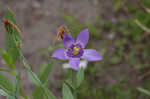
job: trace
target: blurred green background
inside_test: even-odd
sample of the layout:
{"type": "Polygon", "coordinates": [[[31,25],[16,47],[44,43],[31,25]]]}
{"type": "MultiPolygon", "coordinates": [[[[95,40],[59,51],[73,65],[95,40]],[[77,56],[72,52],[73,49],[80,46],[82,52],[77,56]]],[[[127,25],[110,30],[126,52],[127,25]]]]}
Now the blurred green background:
{"type": "MultiPolygon", "coordinates": [[[[51,0],[31,0],[31,5],[29,0],[23,7],[31,6],[33,3],[34,7],[23,12],[17,8],[21,7],[23,9],[21,6],[13,7],[13,2],[7,5],[6,7],[9,7],[15,10],[14,12],[18,15],[17,11],[19,11],[20,16],[19,16],[17,21],[19,24],[19,20],[24,19],[21,24],[20,27],[22,26],[24,31],[23,36],[25,44],[24,45],[24,52],[31,64],[38,65],[43,63],[42,60],[50,61],[54,61],[54,68],[51,74],[51,81],[52,85],[51,88],[54,93],[58,95],[58,99],[61,94],[62,83],[68,76],[68,70],[62,68],[63,61],[58,60],[49,58],[53,51],[59,47],[63,46],[60,41],[55,44],[57,45],[52,45],[52,41],[56,34],[57,30],[60,25],[64,25],[68,27],[69,32],[72,36],[76,37],[81,30],[85,28],[88,28],[90,32],[90,39],[87,48],[97,49],[103,56],[103,60],[98,62],[89,62],[88,67],[85,72],[85,79],[81,86],[78,90],[78,99],[150,99],[150,41],[150,0],[85,0],[79,0],[75,1],[71,0],[63,0],[59,1],[51,0]],[[32,16],[28,15],[26,16],[22,16],[26,14],[33,14],[32,16]],[[35,44],[34,49],[30,45],[31,42],[31,45],[35,44]],[[51,12],[45,11],[46,9],[50,9],[51,12]],[[27,51],[28,48],[31,48],[31,51],[27,51]],[[41,57],[38,59],[33,59],[36,57],[41,57]],[[52,20],[52,24],[50,21],[47,20],[52,20]],[[47,24],[45,25],[39,25],[41,24],[47,24]],[[40,28],[39,32],[37,28],[40,28]],[[28,22],[30,20],[33,22],[28,22]],[[38,53],[38,55],[34,55],[38,53]]],[[[0,11],[1,18],[2,18],[5,7],[0,7],[0,11]]],[[[23,6],[22,2],[15,0],[15,2],[23,6]]],[[[2,3],[7,4],[7,0],[2,2],[2,3]]],[[[37,67],[33,66],[35,72],[37,67]]],[[[3,46],[2,42],[1,44],[2,48],[3,46]]]]}

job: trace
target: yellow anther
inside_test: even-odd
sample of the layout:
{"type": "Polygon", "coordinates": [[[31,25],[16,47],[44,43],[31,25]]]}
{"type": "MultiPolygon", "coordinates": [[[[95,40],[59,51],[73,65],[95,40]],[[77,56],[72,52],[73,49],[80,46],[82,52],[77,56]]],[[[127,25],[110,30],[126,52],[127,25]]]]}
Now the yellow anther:
{"type": "Polygon", "coordinates": [[[74,50],[78,52],[80,49],[81,48],[75,47],[74,46],[74,50]]]}
{"type": "Polygon", "coordinates": [[[78,55],[80,48],[76,47],[74,47],[73,50],[73,55],[78,55]]]}

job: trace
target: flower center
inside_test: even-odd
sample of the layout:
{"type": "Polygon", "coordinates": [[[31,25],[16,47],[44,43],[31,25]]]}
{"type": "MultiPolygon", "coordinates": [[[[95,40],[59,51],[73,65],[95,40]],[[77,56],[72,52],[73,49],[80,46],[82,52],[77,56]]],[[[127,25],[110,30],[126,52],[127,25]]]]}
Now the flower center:
{"type": "Polygon", "coordinates": [[[73,53],[72,51],[73,55],[78,55],[78,54],[80,50],[81,49],[75,46],[73,49],[73,53]]]}
{"type": "Polygon", "coordinates": [[[71,58],[80,58],[83,54],[84,51],[83,50],[81,44],[77,43],[79,44],[72,44],[66,51],[66,55],[71,58]]]}

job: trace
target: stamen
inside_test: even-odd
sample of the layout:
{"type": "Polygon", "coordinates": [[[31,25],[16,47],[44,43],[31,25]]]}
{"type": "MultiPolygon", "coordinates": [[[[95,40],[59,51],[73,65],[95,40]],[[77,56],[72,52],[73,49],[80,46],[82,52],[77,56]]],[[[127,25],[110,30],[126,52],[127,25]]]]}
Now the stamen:
{"type": "Polygon", "coordinates": [[[79,51],[81,49],[75,46],[74,49],[75,51],[79,51]]]}
{"type": "Polygon", "coordinates": [[[73,49],[73,55],[78,55],[80,48],[79,48],[75,46],[73,49]]]}

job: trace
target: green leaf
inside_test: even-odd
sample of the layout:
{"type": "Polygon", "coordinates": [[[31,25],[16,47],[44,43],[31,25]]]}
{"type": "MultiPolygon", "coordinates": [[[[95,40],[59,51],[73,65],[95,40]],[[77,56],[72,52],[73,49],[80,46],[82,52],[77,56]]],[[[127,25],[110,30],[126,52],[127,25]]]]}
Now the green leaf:
{"type": "Polygon", "coordinates": [[[4,50],[0,49],[0,53],[2,56],[2,57],[7,64],[9,67],[10,65],[10,67],[13,71],[15,69],[15,65],[11,56],[4,50]]]}
{"type": "Polygon", "coordinates": [[[56,99],[56,98],[50,90],[46,89],[45,88],[45,93],[47,93],[48,97],[48,99],[56,99]]]}
{"type": "Polygon", "coordinates": [[[9,80],[4,76],[0,73],[0,88],[4,90],[8,95],[9,93],[9,95],[13,93],[13,87],[9,80]]]}
{"type": "Polygon", "coordinates": [[[41,81],[39,79],[35,73],[31,71],[27,71],[29,78],[32,82],[33,84],[39,87],[43,86],[42,85],[41,81]]]}
{"type": "Polygon", "coordinates": [[[84,69],[82,68],[77,72],[76,77],[76,82],[75,80],[76,84],[75,83],[76,87],[77,89],[81,84],[84,79],[84,69]]]}
{"type": "Polygon", "coordinates": [[[4,90],[0,89],[0,95],[3,96],[9,96],[4,90]]]}
{"type": "Polygon", "coordinates": [[[137,88],[137,90],[149,96],[150,96],[150,91],[147,90],[142,88],[137,88]]]}
{"type": "Polygon", "coordinates": [[[67,80],[65,82],[68,86],[74,90],[75,90],[80,87],[81,84],[84,79],[84,69],[82,68],[80,68],[78,72],[74,71],[71,71],[71,75],[70,73],[71,77],[67,80]],[[74,78],[74,76],[75,76],[75,77],[74,78]]]}
{"type": "MultiPolygon", "coordinates": [[[[35,86],[35,87],[41,88],[43,91],[42,92],[44,92],[46,98],[47,97],[48,99],[56,99],[55,96],[49,91],[48,88],[43,84],[42,83],[38,77],[35,73],[29,70],[27,71],[29,78],[35,86]]],[[[41,91],[40,92],[41,92],[41,91]]]]}
{"type": "Polygon", "coordinates": [[[16,99],[16,97],[12,96],[7,96],[6,99],[16,99]]]}
{"type": "MultiPolygon", "coordinates": [[[[43,64],[39,70],[38,75],[38,76],[42,83],[43,84],[47,86],[48,86],[49,75],[52,67],[53,65],[51,62],[50,65],[49,63],[47,67],[46,64],[43,64]]],[[[45,96],[44,90],[40,87],[35,87],[32,94],[33,98],[34,99],[47,99],[46,94],[45,96]]]]}
{"type": "Polygon", "coordinates": [[[42,83],[44,84],[48,81],[49,75],[50,72],[53,66],[53,63],[49,63],[51,64],[48,64],[48,66],[44,66],[44,69],[38,74],[40,75],[38,75],[42,83]]]}
{"type": "Polygon", "coordinates": [[[4,96],[8,99],[17,99],[13,96],[10,96],[8,93],[1,89],[0,90],[0,96],[4,96]]]}
{"type": "Polygon", "coordinates": [[[45,94],[43,89],[39,87],[35,87],[32,93],[33,99],[48,99],[45,94]]]}
{"type": "Polygon", "coordinates": [[[62,90],[63,99],[74,99],[74,98],[71,91],[70,90],[68,86],[64,83],[63,86],[63,92],[62,90]]]}
{"type": "Polygon", "coordinates": [[[20,56],[21,54],[21,59],[25,67],[25,68],[27,71],[29,77],[32,81],[35,86],[37,87],[41,87],[43,90],[45,94],[48,98],[49,99],[56,99],[56,97],[52,94],[53,93],[49,91],[47,87],[48,86],[44,86],[37,75],[34,73],[32,71],[29,64],[28,64],[26,60],[22,54],[21,52],[20,56]]]}
{"type": "Polygon", "coordinates": [[[42,63],[42,66],[40,66],[38,71],[37,74],[39,78],[44,72],[47,67],[47,64],[44,63],[43,65],[42,63]]]}
{"type": "MultiPolygon", "coordinates": [[[[6,30],[6,47],[7,51],[9,54],[9,56],[10,54],[13,60],[15,64],[19,56],[19,53],[17,49],[16,42],[21,42],[21,38],[19,34],[19,33],[14,26],[10,25],[9,24],[6,28],[5,26],[6,30]]],[[[16,22],[14,18],[14,16],[10,9],[8,9],[6,14],[5,19],[9,20],[15,24],[16,24],[16,22]]]]}

